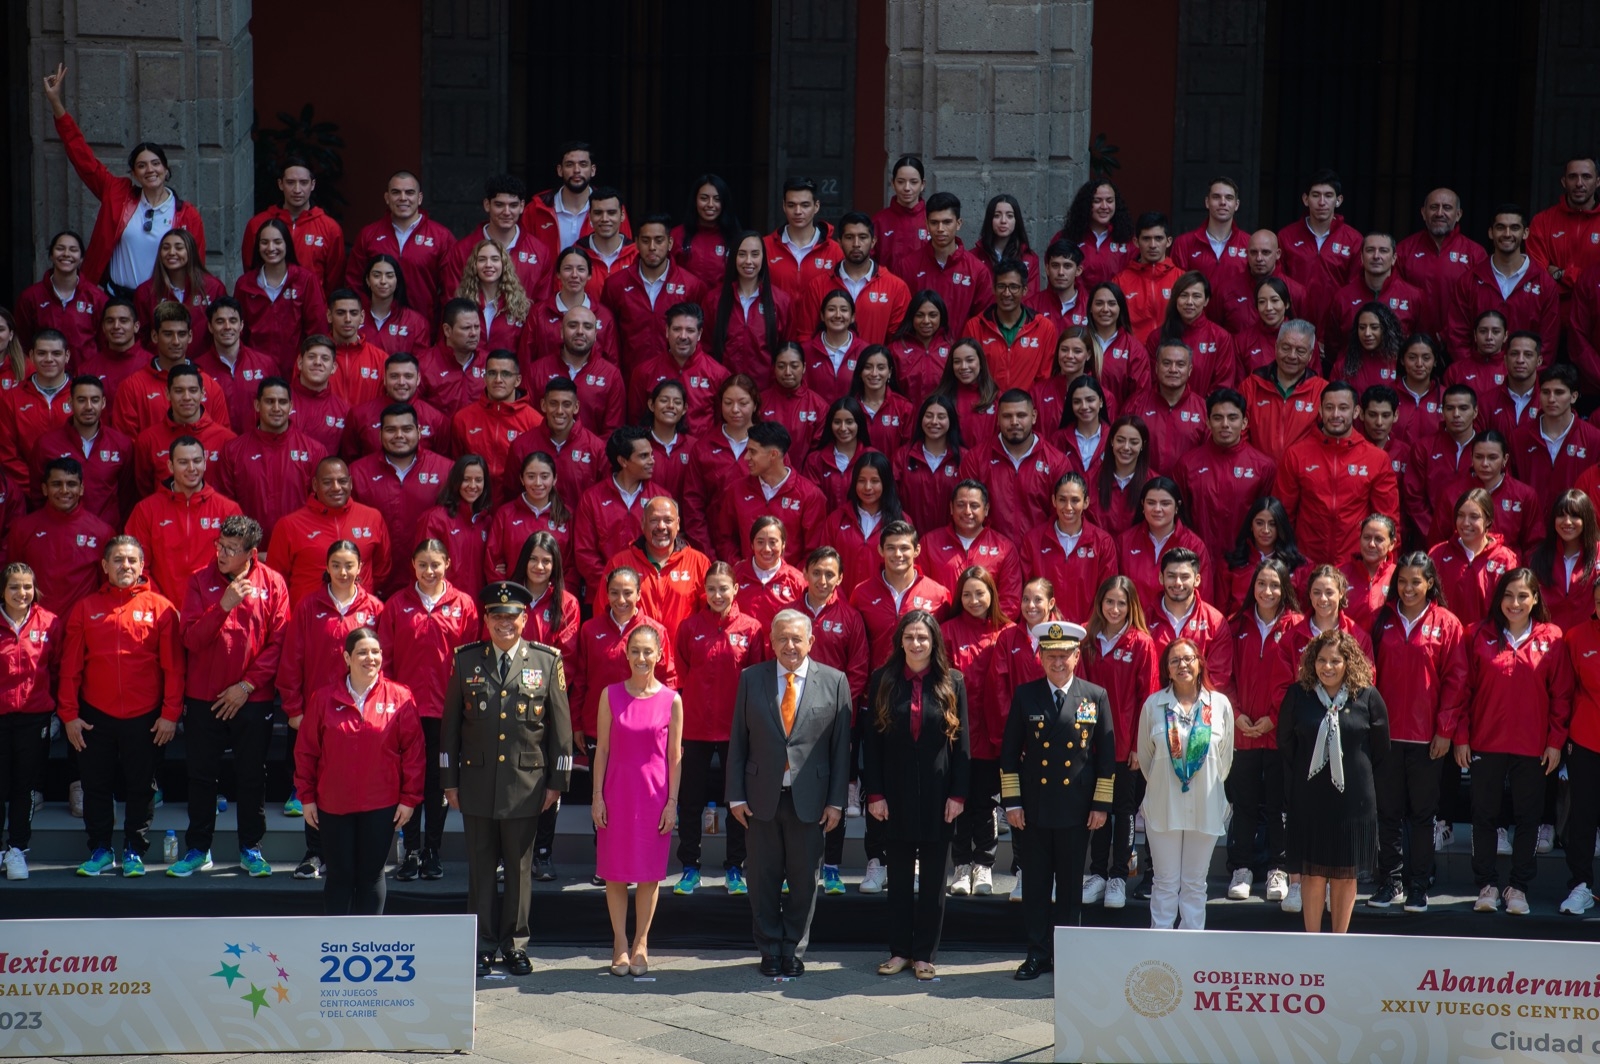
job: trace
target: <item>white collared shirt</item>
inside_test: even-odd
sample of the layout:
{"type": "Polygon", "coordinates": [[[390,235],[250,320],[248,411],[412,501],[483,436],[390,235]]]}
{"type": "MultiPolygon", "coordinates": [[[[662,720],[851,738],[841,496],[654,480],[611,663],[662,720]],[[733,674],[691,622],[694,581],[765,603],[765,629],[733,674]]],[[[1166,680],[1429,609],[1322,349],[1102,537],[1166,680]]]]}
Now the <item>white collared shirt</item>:
{"type": "Polygon", "coordinates": [[[20,621],[13,621],[9,614],[0,609],[0,616],[4,617],[7,624],[12,628],[13,632],[20,636],[21,631],[27,624],[34,609],[30,606],[20,621]]]}
{"type": "Polygon", "coordinates": [[[1566,586],[1570,589],[1576,567],[1580,559],[1581,551],[1563,557],[1563,564],[1565,568],[1565,572],[1566,586]]]}
{"type": "Polygon", "coordinates": [[[1074,436],[1081,463],[1087,468],[1090,464],[1097,449],[1104,432],[1103,427],[1096,431],[1093,436],[1085,437],[1074,427],[1074,436]]]}
{"type": "Polygon", "coordinates": [[[1559,436],[1552,437],[1545,432],[1543,416],[1539,420],[1539,434],[1552,460],[1556,458],[1565,439],[1570,432],[1577,419],[1576,412],[1569,411],[1566,427],[1562,430],[1559,436]]]}
{"type": "Polygon", "coordinates": [[[936,455],[932,454],[927,450],[924,444],[921,449],[921,453],[932,472],[938,472],[949,453],[948,449],[943,454],[936,455]]]}
{"type": "Polygon", "coordinates": [[[882,512],[869,514],[858,507],[856,509],[859,527],[864,538],[869,538],[881,522],[883,517],[882,512]]]}
{"type": "Polygon", "coordinates": [[[415,583],[414,588],[425,611],[429,613],[433,611],[448,589],[447,584],[441,586],[441,590],[437,596],[430,596],[424,591],[419,583],[415,583]]]}
{"type": "Polygon", "coordinates": [[[1002,451],[1011,462],[1014,468],[1020,470],[1021,465],[1034,453],[1039,439],[1036,433],[1030,439],[1028,449],[1020,456],[1013,456],[1008,448],[1002,443],[1002,451]]]}
{"type": "Polygon", "coordinates": [[[1075,551],[1083,532],[1081,525],[1078,534],[1069,534],[1062,529],[1058,521],[1052,523],[1051,527],[1055,537],[1065,553],[1070,556],[1075,551]]]}
{"type": "Polygon", "coordinates": [[[836,278],[848,292],[853,300],[859,300],[861,292],[871,283],[875,276],[876,265],[869,258],[867,274],[860,280],[853,280],[842,267],[836,272],[836,278]]]}
{"type": "Polygon", "coordinates": [[[792,468],[786,468],[784,477],[775,485],[769,485],[764,479],[758,478],[765,500],[769,502],[781,492],[793,472],[792,468]]]}
{"type": "Polygon", "coordinates": [[[1129,629],[1127,623],[1112,636],[1102,632],[1096,636],[1099,649],[1099,656],[1103,658],[1112,651],[1120,640],[1121,636],[1129,629]]]}
{"type": "Polygon", "coordinates": [[[561,189],[557,189],[552,197],[552,205],[560,236],[560,247],[565,248],[578,243],[584,223],[589,215],[590,205],[588,198],[579,210],[571,211],[565,206],[561,189]]]}
{"type": "Polygon", "coordinates": [[[391,215],[391,229],[396,239],[396,257],[398,258],[411,236],[421,224],[422,216],[420,211],[409,227],[403,230],[394,224],[391,215]]]}
{"type": "Polygon", "coordinates": [[[651,307],[655,307],[657,298],[664,286],[668,270],[664,267],[661,274],[656,280],[652,281],[644,275],[643,270],[639,270],[639,277],[646,293],[651,307]]]}
{"type": "Polygon", "coordinates": [[[1508,388],[1508,392],[1513,401],[1517,420],[1519,420],[1526,409],[1534,398],[1535,389],[1530,389],[1525,393],[1519,393],[1512,391],[1508,388]]]}
{"type": "MultiPolygon", "coordinates": [[[[566,311],[574,308],[567,305],[564,301],[560,292],[558,291],[553,298],[554,303],[558,311],[564,315],[566,311]]],[[[585,294],[580,305],[586,308],[593,309],[589,297],[585,294]]]]}
{"type": "Polygon", "coordinates": [[[795,260],[797,265],[801,264],[810,252],[819,245],[822,238],[821,228],[813,224],[813,235],[811,241],[803,246],[798,245],[791,239],[787,224],[783,228],[781,242],[795,260]]]}
{"type": "Polygon", "coordinates": [[[1511,274],[1504,274],[1495,266],[1492,256],[1490,260],[1491,270],[1503,299],[1509,299],[1527,273],[1532,259],[1527,254],[1523,254],[1521,266],[1511,274]]]}
{"type": "Polygon", "coordinates": [[[769,570],[763,569],[752,560],[751,567],[753,572],[760,583],[765,586],[771,582],[782,569],[782,561],[780,560],[779,564],[769,570]]]}
{"type": "Polygon", "coordinates": [[[1504,638],[1511,647],[1515,649],[1519,649],[1530,639],[1533,632],[1533,626],[1531,623],[1520,636],[1513,635],[1509,630],[1502,629],[1504,638]]]}
{"type": "Polygon", "coordinates": [[[1182,636],[1185,627],[1196,611],[1196,605],[1191,605],[1189,611],[1180,618],[1175,616],[1167,609],[1164,595],[1160,604],[1160,609],[1172,626],[1175,636],[1182,636]]]}
{"type": "Polygon", "coordinates": [[[167,188],[165,201],[154,208],[149,232],[144,229],[145,212],[153,206],[141,195],[129,220],[119,237],[108,268],[113,282],[119,287],[133,289],[152,276],[161,240],[174,226],[177,195],[167,188]]]}
{"type": "MultiPolygon", "coordinates": [[[[791,673],[784,669],[780,663],[777,667],[778,672],[777,695],[780,714],[785,688],[789,681],[789,677],[793,677],[795,703],[797,708],[802,699],[805,684],[807,680],[810,659],[808,657],[791,673]]],[[[783,778],[783,787],[791,787],[793,782],[793,767],[786,766],[783,778]]]]}
{"type": "Polygon", "coordinates": [[[353,700],[354,707],[359,710],[363,709],[365,702],[376,685],[376,680],[369,686],[359,691],[354,687],[352,674],[347,674],[346,687],[353,700]]]}
{"type": "Polygon", "coordinates": [[[730,449],[736,458],[742,457],[748,445],[748,436],[743,440],[737,440],[728,435],[726,428],[724,427],[720,429],[730,449]]]}
{"type": "Polygon", "coordinates": [[[1428,608],[1426,604],[1414,620],[1408,620],[1405,616],[1403,611],[1398,609],[1396,611],[1402,625],[1405,636],[1409,639],[1411,633],[1414,628],[1422,619],[1426,614],[1428,608]]]}
{"type": "MultiPolygon", "coordinates": [[[[1276,622],[1277,618],[1272,621],[1267,621],[1262,618],[1259,613],[1259,607],[1252,610],[1252,615],[1258,628],[1258,631],[1263,641],[1267,638],[1276,622]]],[[[1281,617],[1281,606],[1279,615],[1281,617]]]]}
{"type": "Polygon", "coordinates": [[[614,475],[612,479],[617,491],[625,506],[631,510],[635,502],[642,494],[643,486],[643,482],[630,493],[624,490],[614,475]]]}

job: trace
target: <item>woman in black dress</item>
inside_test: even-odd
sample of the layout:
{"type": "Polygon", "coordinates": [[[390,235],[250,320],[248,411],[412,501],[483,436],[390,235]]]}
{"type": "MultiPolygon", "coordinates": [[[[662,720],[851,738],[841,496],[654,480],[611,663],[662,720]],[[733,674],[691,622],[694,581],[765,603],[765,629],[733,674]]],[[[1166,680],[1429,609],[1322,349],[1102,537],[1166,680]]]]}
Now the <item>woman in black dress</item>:
{"type": "Polygon", "coordinates": [[[937,620],[926,611],[911,610],[902,617],[894,634],[892,657],[869,680],[870,715],[862,727],[863,779],[868,815],[885,822],[889,876],[889,940],[891,957],[877,968],[880,975],[895,975],[911,966],[919,981],[935,978],[934,962],[942,928],[945,892],[954,822],[964,807],[970,776],[967,698],[962,673],[951,669],[937,620]],[[913,886],[918,861],[924,871],[917,891],[913,886]]]}
{"type": "Polygon", "coordinates": [[[1387,754],[1390,745],[1386,705],[1372,684],[1372,666],[1351,634],[1335,628],[1315,637],[1300,661],[1298,682],[1290,687],[1279,712],[1278,737],[1285,768],[1288,865],[1302,877],[1304,927],[1309,932],[1321,931],[1324,887],[1330,892],[1333,932],[1348,933],[1360,869],[1372,867],[1376,856],[1377,815],[1373,765],[1387,754]]]}

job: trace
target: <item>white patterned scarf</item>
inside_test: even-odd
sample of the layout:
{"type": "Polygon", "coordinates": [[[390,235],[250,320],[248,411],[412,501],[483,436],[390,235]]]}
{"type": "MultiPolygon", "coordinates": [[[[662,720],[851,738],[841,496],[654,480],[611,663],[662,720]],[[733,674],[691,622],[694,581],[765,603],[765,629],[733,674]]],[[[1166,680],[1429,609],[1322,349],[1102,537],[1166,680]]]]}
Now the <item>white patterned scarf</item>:
{"type": "Polygon", "coordinates": [[[1314,688],[1318,698],[1326,711],[1320,723],[1313,750],[1307,778],[1312,778],[1320,772],[1325,765],[1329,768],[1331,780],[1336,790],[1343,794],[1345,786],[1340,729],[1340,713],[1346,706],[1349,696],[1348,688],[1342,687],[1336,696],[1330,699],[1323,686],[1319,684],[1314,688]]]}

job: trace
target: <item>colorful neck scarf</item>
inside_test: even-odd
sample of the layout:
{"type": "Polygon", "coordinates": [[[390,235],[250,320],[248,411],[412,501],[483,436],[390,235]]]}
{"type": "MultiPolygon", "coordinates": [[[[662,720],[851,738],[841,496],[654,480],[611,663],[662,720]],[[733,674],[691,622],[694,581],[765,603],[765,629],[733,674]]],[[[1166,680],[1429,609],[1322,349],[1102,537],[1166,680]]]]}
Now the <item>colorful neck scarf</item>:
{"type": "Polygon", "coordinates": [[[1211,706],[1206,701],[1197,701],[1194,718],[1185,743],[1180,732],[1180,719],[1174,708],[1176,702],[1168,701],[1165,710],[1169,754],[1174,771],[1181,783],[1184,793],[1190,790],[1190,781],[1199,770],[1207,756],[1212,736],[1211,719],[1211,706]]]}

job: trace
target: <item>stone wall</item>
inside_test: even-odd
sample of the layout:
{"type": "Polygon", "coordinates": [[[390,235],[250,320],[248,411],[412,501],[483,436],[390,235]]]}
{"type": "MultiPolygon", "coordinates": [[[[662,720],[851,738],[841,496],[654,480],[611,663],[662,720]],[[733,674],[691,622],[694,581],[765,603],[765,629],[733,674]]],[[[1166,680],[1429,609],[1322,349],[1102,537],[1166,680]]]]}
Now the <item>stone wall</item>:
{"type": "Polygon", "coordinates": [[[965,242],[976,240],[987,198],[1008,191],[1020,201],[1035,250],[1040,252],[1061,221],[1079,184],[1087,177],[1091,72],[1092,0],[889,0],[889,55],[886,146],[890,162],[903,153],[920,153],[928,170],[930,191],[950,191],[962,198],[965,242]]]}
{"type": "Polygon", "coordinates": [[[128,149],[142,139],[162,143],[168,150],[174,190],[203,209],[209,269],[230,284],[239,270],[238,254],[244,226],[253,212],[252,53],[249,25],[252,0],[28,0],[30,84],[37,95],[29,111],[35,149],[33,217],[37,268],[44,270],[44,243],[52,232],[71,227],[88,237],[99,205],[68,165],[39,84],[62,61],[70,68],[64,101],[104,163],[115,173],[126,173],[128,149]]]}

